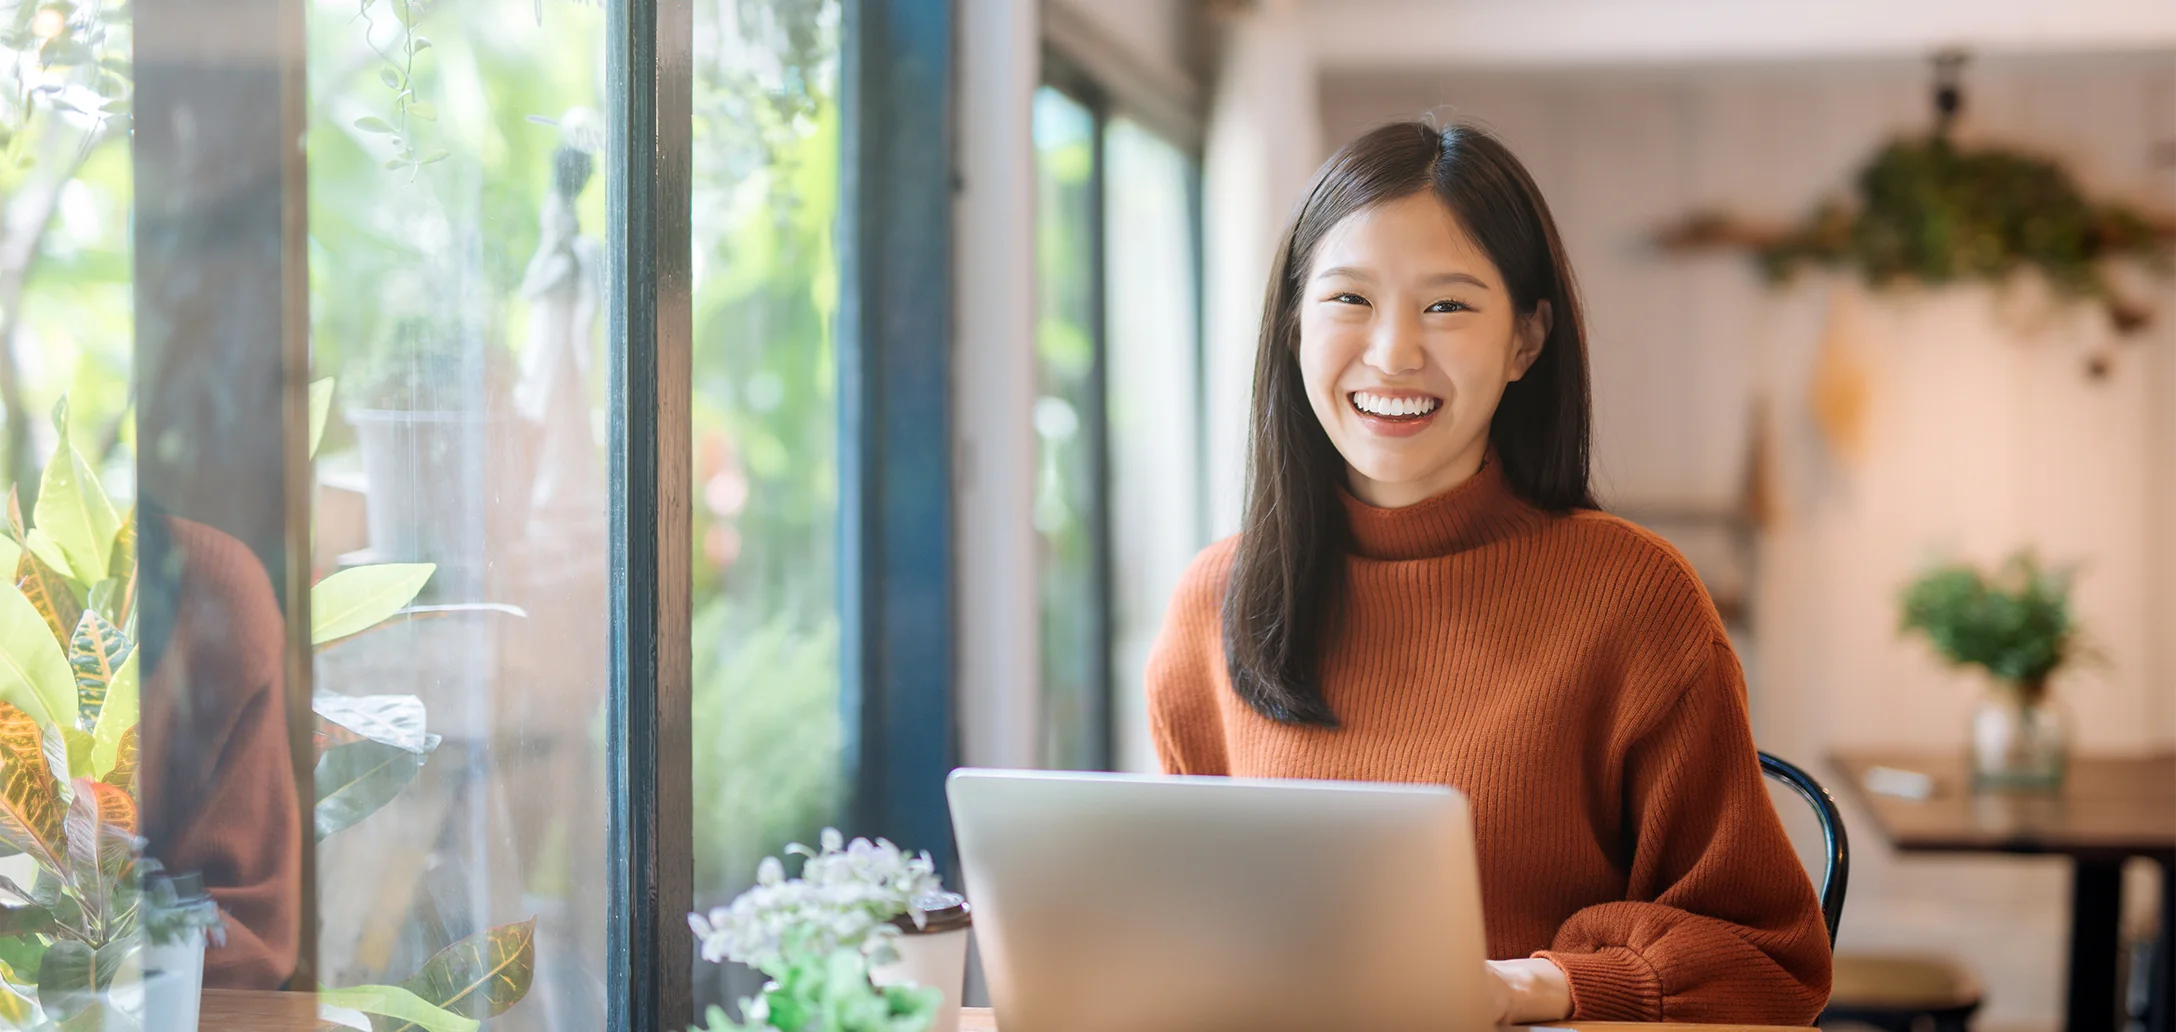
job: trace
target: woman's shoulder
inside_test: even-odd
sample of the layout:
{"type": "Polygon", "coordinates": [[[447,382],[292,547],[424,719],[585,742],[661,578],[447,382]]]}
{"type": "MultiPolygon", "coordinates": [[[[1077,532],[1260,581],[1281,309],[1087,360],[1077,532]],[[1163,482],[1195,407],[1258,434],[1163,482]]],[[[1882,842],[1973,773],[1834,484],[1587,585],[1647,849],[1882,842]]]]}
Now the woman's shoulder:
{"type": "Polygon", "coordinates": [[[1219,614],[1229,582],[1241,536],[1233,534],[1213,542],[1201,550],[1188,564],[1182,573],[1172,595],[1172,609],[1195,613],[1219,614]]]}
{"type": "Polygon", "coordinates": [[[1220,540],[1203,549],[1187,566],[1174,588],[1164,616],[1163,625],[1148,662],[1147,685],[1152,704],[1168,703],[1179,697],[1208,697],[1222,668],[1222,606],[1239,538],[1235,535],[1220,540]]]}
{"type": "Polygon", "coordinates": [[[1690,638],[1705,639],[1725,636],[1722,624],[1705,586],[1691,562],[1663,536],[1626,518],[1599,510],[1578,509],[1552,520],[1548,531],[1572,571],[1609,595],[1622,599],[1654,626],[1675,628],[1690,638]]]}

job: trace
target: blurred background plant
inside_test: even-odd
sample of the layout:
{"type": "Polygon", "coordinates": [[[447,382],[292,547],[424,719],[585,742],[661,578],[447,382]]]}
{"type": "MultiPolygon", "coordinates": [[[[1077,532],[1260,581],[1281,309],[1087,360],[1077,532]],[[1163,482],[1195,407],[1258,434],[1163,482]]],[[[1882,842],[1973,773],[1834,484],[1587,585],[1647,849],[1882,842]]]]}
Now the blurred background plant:
{"type": "Polygon", "coordinates": [[[1931,568],[1905,590],[1902,601],[1902,630],[1924,634],[1942,656],[1955,665],[1982,668],[2000,684],[2013,688],[2035,703],[2045,694],[2049,678],[2076,653],[2077,628],[2072,618],[2070,596],[2073,574],[2070,570],[2045,568],[2029,551],[2013,555],[1991,574],[1964,563],[1947,563],[1931,568]]]}

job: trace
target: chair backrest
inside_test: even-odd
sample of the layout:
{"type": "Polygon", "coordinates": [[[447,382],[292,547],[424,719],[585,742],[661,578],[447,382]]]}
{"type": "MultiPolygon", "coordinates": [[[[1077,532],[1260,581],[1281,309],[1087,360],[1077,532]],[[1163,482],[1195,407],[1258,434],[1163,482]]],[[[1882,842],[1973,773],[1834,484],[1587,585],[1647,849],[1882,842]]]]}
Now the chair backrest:
{"type": "Polygon", "coordinates": [[[1840,812],[1831,794],[1812,776],[1798,766],[1762,751],[1759,757],[1763,774],[1788,786],[1807,802],[1817,817],[1824,839],[1826,862],[1819,889],[1819,897],[1830,941],[1833,946],[1845,899],[1849,870],[1849,847],[1840,812]]]}

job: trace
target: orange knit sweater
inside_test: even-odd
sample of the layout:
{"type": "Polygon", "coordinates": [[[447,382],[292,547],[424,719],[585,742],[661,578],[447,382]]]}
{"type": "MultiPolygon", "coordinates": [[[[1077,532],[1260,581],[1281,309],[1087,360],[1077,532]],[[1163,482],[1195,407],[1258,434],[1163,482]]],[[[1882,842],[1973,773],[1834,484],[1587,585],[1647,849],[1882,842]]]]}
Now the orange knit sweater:
{"type": "Polygon", "coordinates": [[[1471,799],[1491,957],[1547,956],[1567,972],[1576,1019],[1809,1024],[1828,997],[1831,957],[1817,900],[1766,794],[1751,737],[1741,670],[1712,604],[1684,560],[1657,537],[1605,513],[1548,514],[1516,498],[1493,461],[1466,483],[1420,505],[1387,511],[1345,497],[1352,542],[1340,617],[1323,643],[1321,685],[1342,726],[1334,730],[1283,725],[1257,715],[1231,691],[1225,667],[1220,612],[1236,538],[1209,547],[1185,573],[1146,672],[1154,740],[1167,773],[1443,783],[1462,789],[1471,799]]]}

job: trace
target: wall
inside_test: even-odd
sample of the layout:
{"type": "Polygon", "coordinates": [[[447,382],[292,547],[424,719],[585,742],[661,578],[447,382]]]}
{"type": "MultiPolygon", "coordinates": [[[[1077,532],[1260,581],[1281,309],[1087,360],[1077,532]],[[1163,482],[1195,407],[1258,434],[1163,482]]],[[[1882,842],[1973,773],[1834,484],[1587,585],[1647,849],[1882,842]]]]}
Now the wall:
{"type": "MultiPolygon", "coordinates": [[[[1926,66],[1916,60],[1327,77],[1322,98],[1325,139],[1338,142],[1379,120],[1428,113],[1488,124],[1528,162],[1554,208],[1588,301],[1597,411],[1597,461],[1605,496],[1614,506],[1728,508],[1739,497],[1757,404],[1766,403],[1780,511],[1762,537],[1749,666],[1762,745],[1805,760],[1853,745],[1955,749],[1978,686],[1894,634],[1895,591],[1929,556],[1948,552],[1988,561],[2021,544],[2084,565],[2077,606],[2103,659],[2060,683],[2084,749],[2131,750],[2176,745],[2176,559],[2171,558],[2176,470],[2176,292],[2153,291],[2163,321],[2142,341],[2115,345],[2112,375],[2097,383],[2083,373],[2085,355],[2110,344],[2095,311],[2052,307],[2031,287],[1870,296],[1848,280],[1811,277],[1784,291],[1766,289],[1741,257],[1662,257],[1647,243],[1652,230],[1699,207],[1782,220],[1845,188],[1850,172],[1884,136],[1926,124],[1926,66]],[[1868,388],[1862,452],[1850,457],[1823,432],[1812,397],[1824,354],[1860,368],[1868,388]]],[[[1897,859],[1854,815],[1859,847],[1842,945],[1925,948],[1965,957],[1994,989],[1984,1027],[2053,1028],[2060,1010],[2067,884],[2059,861],[1897,859]]],[[[2159,157],[2176,137],[2176,56],[2155,53],[1981,59],[1969,73],[1967,137],[2017,142],[2062,155],[2090,190],[2176,213],[2176,170],[2159,157]]]]}
{"type": "Polygon", "coordinates": [[[963,763],[976,766],[1033,767],[1041,735],[1035,565],[1039,545],[1031,518],[1036,444],[1031,428],[1035,387],[1034,192],[1030,102],[1041,81],[1039,8],[1016,0],[962,0],[959,12],[958,125],[959,187],[955,202],[954,410],[957,612],[959,670],[955,687],[963,763]]]}

